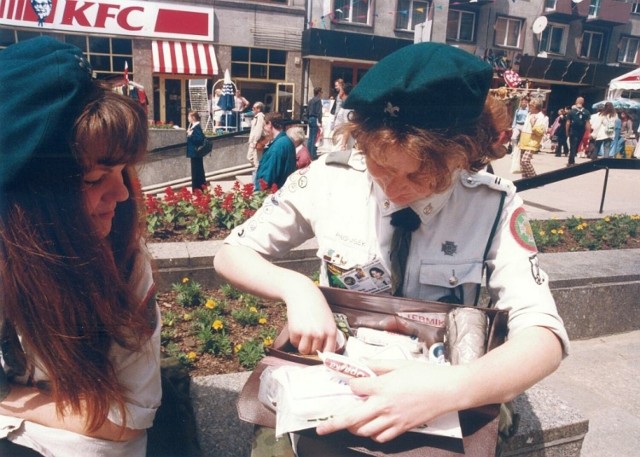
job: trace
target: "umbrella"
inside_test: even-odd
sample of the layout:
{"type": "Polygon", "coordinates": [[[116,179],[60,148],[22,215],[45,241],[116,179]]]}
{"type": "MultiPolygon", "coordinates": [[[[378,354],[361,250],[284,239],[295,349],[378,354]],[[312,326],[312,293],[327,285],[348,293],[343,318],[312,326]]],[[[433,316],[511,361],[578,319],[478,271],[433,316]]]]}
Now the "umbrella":
{"type": "Polygon", "coordinates": [[[222,89],[222,93],[217,103],[219,107],[226,111],[232,110],[235,106],[234,92],[234,88],[233,84],[231,80],[229,69],[225,69],[224,78],[222,89]]]}
{"type": "Polygon", "coordinates": [[[229,112],[235,107],[234,90],[234,86],[231,80],[229,69],[225,69],[224,77],[222,89],[222,93],[219,98],[217,105],[225,112],[225,121],[224,125],[227,132],[229,128],[229,112]]]}
{"type": "Polygon", "coordinates": [[[640,100],[635,99],[619,98],[609,100],[604,100],[596,103],[591,106],[595,110],[602,108],[606,102],[611,102],[615,109],[632,110],[640,110],[640,100]]]}

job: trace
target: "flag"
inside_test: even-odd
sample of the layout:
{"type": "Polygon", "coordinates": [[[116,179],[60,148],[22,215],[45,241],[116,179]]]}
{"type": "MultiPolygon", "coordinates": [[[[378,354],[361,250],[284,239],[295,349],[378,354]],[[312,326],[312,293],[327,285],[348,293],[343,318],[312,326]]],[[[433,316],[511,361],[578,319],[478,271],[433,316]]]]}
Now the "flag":
{"type": "Polygon", "coordinates": [[[228,68],[225,73],[222,89],[222,93],[218,101],[217,105],[225,111],[230,111],[235,107],[234,90],[233,84],[231,80],[228,68]]]}
{"type": "Polygon", "coordinates": [[[129,62],[125,61],[124,68],[124,79],[126,84],[130,83],[129,82],[128,67],[128,63],[129,62]]]}

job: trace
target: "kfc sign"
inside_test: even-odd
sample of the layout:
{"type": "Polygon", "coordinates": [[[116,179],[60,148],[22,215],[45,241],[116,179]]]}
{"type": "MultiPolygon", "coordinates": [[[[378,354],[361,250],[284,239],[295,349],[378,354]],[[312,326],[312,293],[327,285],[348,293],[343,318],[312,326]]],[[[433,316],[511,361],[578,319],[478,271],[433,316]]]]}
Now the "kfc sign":
{"type": "Polygon", "coordinates": [[[141,37],[182,39],[194,41],[213,41],[213,8],[138,1],[76,0],[0,0],[0,25],[13,25],[25,27],[40,27],[51,30],[77,32],[92,34],[128,35],[141,37]]]}

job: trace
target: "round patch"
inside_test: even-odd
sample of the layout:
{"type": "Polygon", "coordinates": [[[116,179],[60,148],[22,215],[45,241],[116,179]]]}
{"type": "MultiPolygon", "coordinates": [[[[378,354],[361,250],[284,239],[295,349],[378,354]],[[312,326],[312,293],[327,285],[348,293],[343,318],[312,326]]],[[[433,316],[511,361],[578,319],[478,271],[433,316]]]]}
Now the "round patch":
{"type": "Polygon", "coordinates": [[[523,207],[519,207],[512,215],[510,222],[510,230],[515,240],[525,249],[532,252],[537,252],[535,241],[528,217],[523,207]]]}

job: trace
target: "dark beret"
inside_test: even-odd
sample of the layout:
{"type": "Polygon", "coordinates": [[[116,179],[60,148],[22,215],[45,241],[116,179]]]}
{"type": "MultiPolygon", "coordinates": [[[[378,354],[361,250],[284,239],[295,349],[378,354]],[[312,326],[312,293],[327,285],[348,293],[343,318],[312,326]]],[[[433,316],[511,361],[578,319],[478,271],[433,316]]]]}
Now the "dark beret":
{"type": "Polygon", "coordinates": [[[79,49],[49,37],[38,37],[14,44],[0,52],[0,118],[3,124],[0,130],[0,189],[9,186],[29,160],[43,158],[69,155],[69,140],[74,121],[79,114],[92,88],[91,68],[79,49]]]}
{"type": "Polygon", "coordinates": [[[474,123],[482,112],[493,75],[492,67],[477,57],[463,50],[442,43],[421,43],[407,46],[385,57],[369,70],[347,97],[343,107],[354,109],[360,118],[370,118],[413,125],[422,128],[442,128],[468,125],[474,123]]]}

